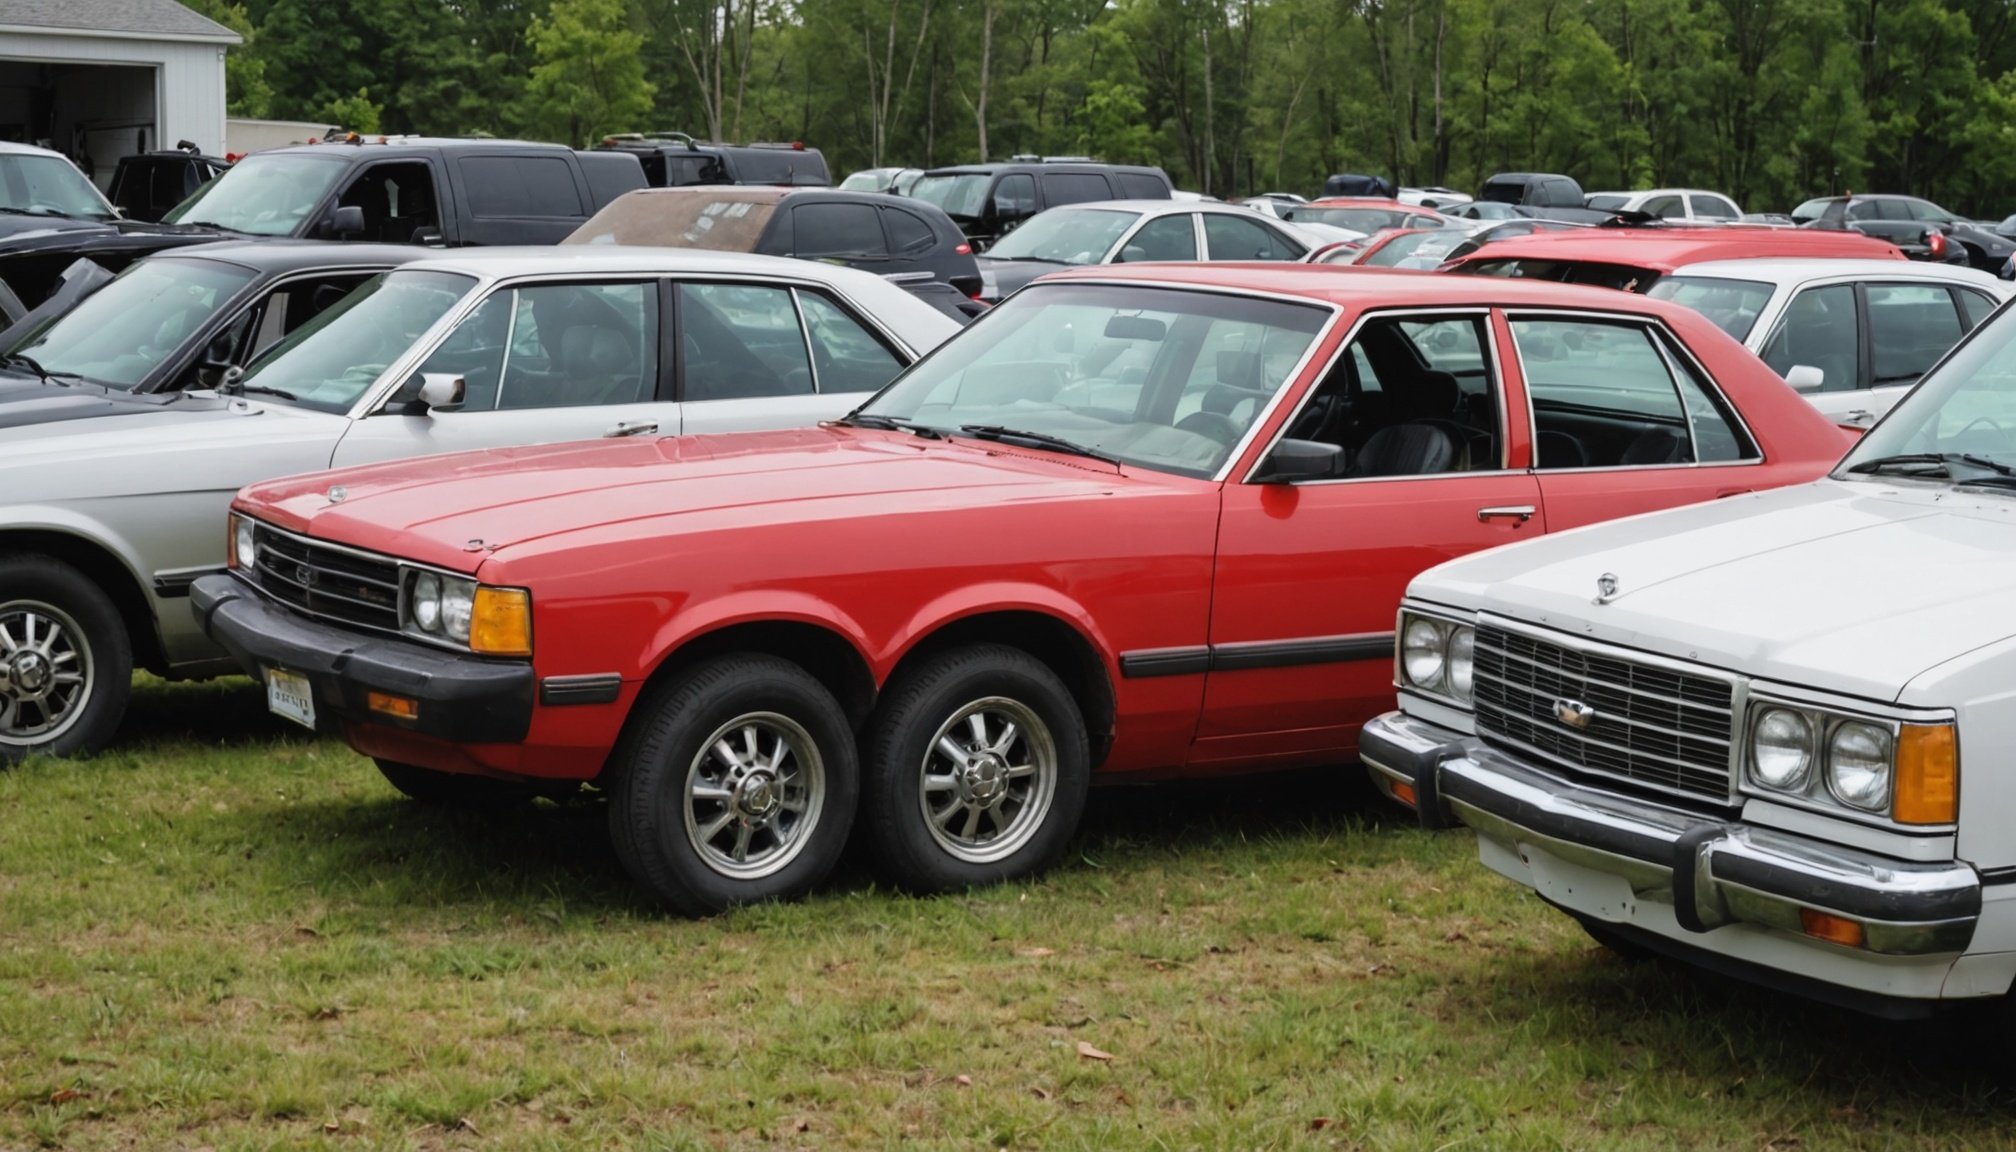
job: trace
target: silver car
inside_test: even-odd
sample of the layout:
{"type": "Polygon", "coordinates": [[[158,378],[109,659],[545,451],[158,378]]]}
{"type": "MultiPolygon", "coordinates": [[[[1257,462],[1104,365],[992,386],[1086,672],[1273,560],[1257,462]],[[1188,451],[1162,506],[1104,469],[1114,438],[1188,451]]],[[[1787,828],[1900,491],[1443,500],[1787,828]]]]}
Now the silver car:
{"type": "Polygon", "coordinates": [[[960,326],[898,286],[867,273],[805,261],[691,250],[579,248],[474,248],[405,265],[370,281],[287,336],[219,390],[144,395],[93,380],[58,376],[0,402],[0,763],[35,751],[68,756],[102,748],[118,729],[136,665],[176,679],[233,673],[235,666],[199,632],[185,602],[191,582],[225,565],[225,513],[232,495],[248,482],[333,467],[467,449],[611,436],[713,432],[803,425],[843,414],[960,326]]]}

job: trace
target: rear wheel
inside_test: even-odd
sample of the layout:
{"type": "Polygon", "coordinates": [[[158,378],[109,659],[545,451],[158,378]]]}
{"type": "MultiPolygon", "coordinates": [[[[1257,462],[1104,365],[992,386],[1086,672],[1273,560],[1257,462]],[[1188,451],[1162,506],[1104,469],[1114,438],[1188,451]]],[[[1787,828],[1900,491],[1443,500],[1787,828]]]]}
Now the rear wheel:
{"type": "Polygon", "coordinates": [[[76,568],[44,556],[18,555],[0,560],[0,764],[16,762],[33,752],[61,757],[87,755],[105,747],[115,734],[131,694],[132,646],[123,620],[105,592],[76,568]]]}
{"type": "Polygon", "coordinates": [[[954,649],[928,659],[889,687],[868,736],[863,805],[867,844],[881,874],[893,884],[917,892],[942,892],[1029,876],[1044,870],[1061,857],[1082,816],[1090,772],[1089,746],[1077,703],[1053,670],[1023,651],[1003,645],[984,644],[954,649]]]}
{"type": "Polygon", "coordinates": [[[738,905],[802,897],[828,874],[842,851],[855,814],[858,792],[855,742],[843,710],[828,690],[796,664],[768,655],[746,654],[718,658],[695,666],[645,695],[611,762],[610,823],[616,852],[633,877],[666,904],[688,915],[710,915],[738,905]]]}

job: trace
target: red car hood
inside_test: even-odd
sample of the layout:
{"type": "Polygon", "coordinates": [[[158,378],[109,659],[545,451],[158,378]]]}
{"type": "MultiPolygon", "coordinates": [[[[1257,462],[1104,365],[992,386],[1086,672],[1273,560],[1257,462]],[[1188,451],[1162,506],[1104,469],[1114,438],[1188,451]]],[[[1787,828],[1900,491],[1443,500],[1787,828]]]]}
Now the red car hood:
{"type": "Polygon", "coordinates": [[[872,515],[901,508],[1110,491],[1122,474],[1111,465],[994,445],[922,440],[905,433],[823,428],[518,447],[407,460],[281,479],[250,486],[238,497],[238,508],[282,528],[471,574],[491,555],[549,536],[624,522],[746,509],[751,521],[872,515]]]}

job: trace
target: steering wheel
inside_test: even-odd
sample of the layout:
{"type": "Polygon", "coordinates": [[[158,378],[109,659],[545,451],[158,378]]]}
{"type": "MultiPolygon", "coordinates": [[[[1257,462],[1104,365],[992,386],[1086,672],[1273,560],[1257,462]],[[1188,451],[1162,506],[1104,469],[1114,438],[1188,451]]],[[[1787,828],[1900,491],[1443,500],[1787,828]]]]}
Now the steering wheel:
{"type": "Polygon", "coordinates": [[[1961,428],[1951,439],[1962,439],[1978,425],[1988,425],[1991,429],[2000,434],[2007,435],[2008,429],[1992,418],[1984,415],[1976,418],[1961,428]]]}

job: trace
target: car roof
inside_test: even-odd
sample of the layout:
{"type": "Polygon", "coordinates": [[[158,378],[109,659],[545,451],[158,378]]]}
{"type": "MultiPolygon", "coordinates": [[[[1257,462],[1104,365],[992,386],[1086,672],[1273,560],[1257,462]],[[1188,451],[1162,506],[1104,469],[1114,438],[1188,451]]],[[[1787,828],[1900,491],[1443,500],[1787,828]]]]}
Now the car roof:
{"type": "Polygon", "coordinates": [[[1002,172],[1056,172],[1067,173],[1091,171],[1119,171],[1133,173],[1162,173],[1159,168],[1144,165],[1114,164],[1092,161],[1045,162],[1041,161],[982,163],[944,166],[925,169],[924,175],[991,174],[1002,172]]]}
{"type": "Polygon", "coordinates": [[[1857,232],[1758,227],[1684,228],[1648,227],[1571,229],[1496,240],[1460,261],[1466,264],[1487,260],[1534,259],[1620,264],[1666,272],[1705,261],[1779,256],[1844,257],[1903,260],[1902,253],[1893,245],[1857,232]]]}
{"type": "Polygon", "coordinates": [[[1344,307],[1422,307],[1535,306],[1596,309],[1664,317],[1677,311],[1691,316],[1695,313],[1645,296],[1605,288],[1517,278],[1448,275],[1432,272],[1385,268],[1275,262],[1135,264],[1076,267],[1044,275],[1038,283],[1064,281],[1124,281],[1183,289],[1235,291],[1293,297],[1344,307]]]}
{"type": "Polygon", "coordinates": [[[1963,266],[1939,263],[1882,259],[1825,257],[1821,258],[1766,258],[1719,260],[1686,265],[1680,272],[1685,275],[1791,283],[1822,277],[1863,276],[1872,278],[1925,280],[1994,288],[2002,294],[2016,289],[1986,272],[1963,266]]]}
{"type": "Polygon", "coordinates": [[[1245,218],[1264,215],[1242,204],[1217,201],[1149,199],[1118,199],[1114,200],[1085,201],[1056,206],[1048,211],[1064,212],[1090,210],[1122,211],[1148,215],[1164,215],[1199,212],[1236,215],[1245,218]]]}
{"type": "Polygon", "coordinates": [[[1419,205],[1408,204],[1396,199],[1372,197],[1334,196],[1315,199],[1302,206],[1307,207],[1346,207],[1379,208],[1397,210],[1418,214],[1434,214],[1435,210],[1419,205]]]}
{"type": "Polygon", "coordinates": [[[315,143],[293,144],[259,150],[251,155],[287,153],[340,154],[352,150],[364,155],[375,149],[434,148],[456,149],[467,148],[532,149],[544,152],[571,151],[567,146],[554,143],[507,139],[407,136],[362,137],[358,141],[338,140],[315,143]]]}
{"type": "Polygon", "coordinates": [[[171,248],[147,257],[154,260],[201,258],[226,261],[266,272],[282,273],[309,269],[400,265],[433,255],[437,250],[413,245],[380,244],[278,239],[274,240],[230,240],[171,248]]]}
{"type": "Polygon", "coordinates": [[[484,277],[504,277],[547,273],[566,274],[656,274],[661,275],[725,273],[754,274],[838,284],[870,273],[818,261],[704,249],[648,247],[607,244],[576,244],[552,246],[471,247],[442,252],[411,264],[412,269],[461,272],[484,277]]]}
{"type": "Polygon", "coordinates": [[[0,155],[34,155],[63,157],[61,153],[52,150],[17,142],[0,141],[0,155]]]}

